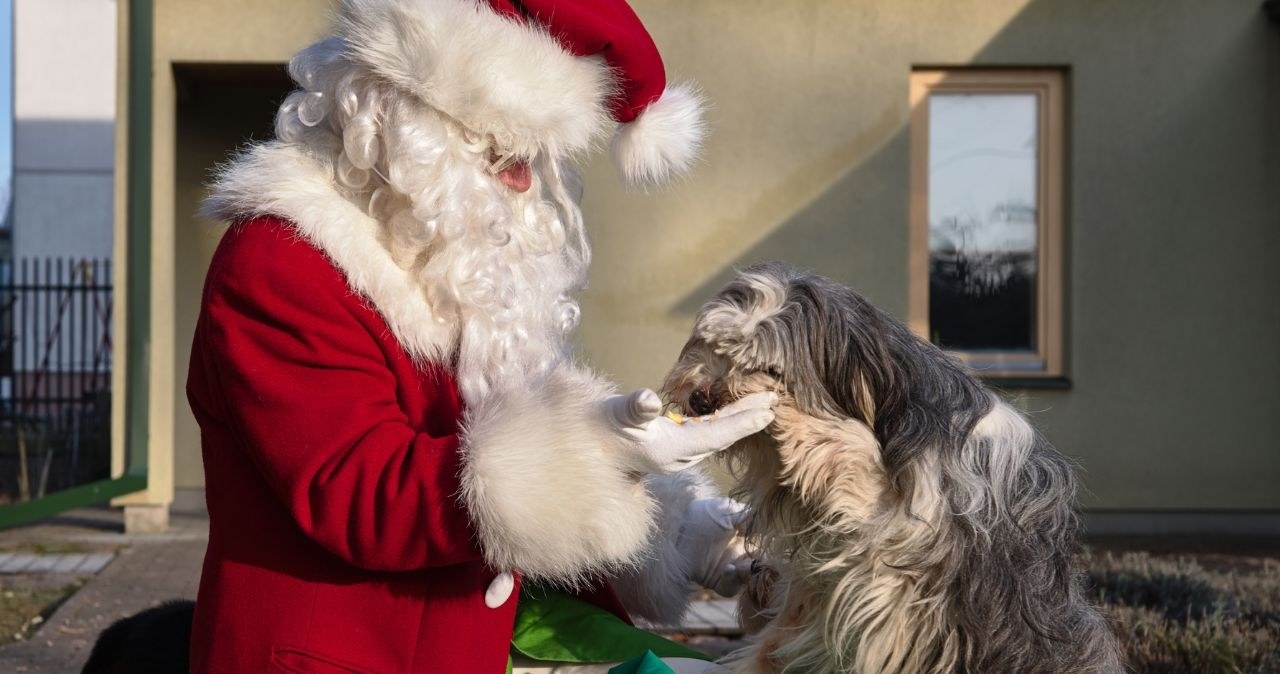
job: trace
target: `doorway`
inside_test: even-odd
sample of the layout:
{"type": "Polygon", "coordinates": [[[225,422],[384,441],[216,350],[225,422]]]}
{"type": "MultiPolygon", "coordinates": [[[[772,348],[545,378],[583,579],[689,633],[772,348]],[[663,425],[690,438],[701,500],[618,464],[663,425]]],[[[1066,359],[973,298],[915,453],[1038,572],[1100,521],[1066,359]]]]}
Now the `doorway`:
{"type": "Polygon", "coordinates": [[[186,375],[204,278],[210,259],[228,224],[200,218],[197,214],[213,171],[250,143],[272,139],[276,109],[294,87],[283,64],[175,64],[176,111],[175,190],[175,303],[174,392],[174,511],[201,511],[204,507],[204,481],[198,425],[185,400],[186,375]]]}

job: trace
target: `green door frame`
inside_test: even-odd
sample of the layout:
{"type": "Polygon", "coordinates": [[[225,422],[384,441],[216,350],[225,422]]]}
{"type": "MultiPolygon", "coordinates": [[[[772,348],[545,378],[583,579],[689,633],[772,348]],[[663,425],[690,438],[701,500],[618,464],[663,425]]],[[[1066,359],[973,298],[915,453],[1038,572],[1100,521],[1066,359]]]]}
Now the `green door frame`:
{"type": "MultiPolygon", "coordinates": [[[[124,428],[125,470],[120,477],[95,482],[61,491],[32,501],[0,506],[0,528],[13,527],[55,515],[70,509],[97,503],[147,489],[150,348],[151,228],[153,65],[153,0],[128,0],[128,67],[126,203],[126,300],[125,325],[126,373],[124,428]]],[[[118,396],[113,396],[113,405],[119,401],[118,396]]]]}

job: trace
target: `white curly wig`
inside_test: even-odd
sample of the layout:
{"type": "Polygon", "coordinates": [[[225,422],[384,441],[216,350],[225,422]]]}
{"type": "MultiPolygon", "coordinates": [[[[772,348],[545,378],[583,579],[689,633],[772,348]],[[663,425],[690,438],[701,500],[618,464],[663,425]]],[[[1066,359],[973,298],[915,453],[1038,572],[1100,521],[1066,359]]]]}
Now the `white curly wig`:
{"type": "Polygon", "coordinates": [[[579,322],[579,306],[571,293],[583,287],[591,253],[577,201],[578,182],[564,158],[543,150],[531,159],[532,185],[526,193],[505,189],[494,174],[513,158],[491,137],[472,132],[453,119],[374,74],[368,67],[347,57],[342,40],[328,39],[297,53],[288,68],[299,89],[285,99],[276,118],[276,135],[281,142],[304,146],[332,166],[336,188],[380,223],[382,242],[400,267],[413,273],[426,294],[437,320],[459,320],[457,355],[460,388],[469,401],[483,397],[497,382],[528,381],[541,375],[567,356],[567,339],[579,322]]]}

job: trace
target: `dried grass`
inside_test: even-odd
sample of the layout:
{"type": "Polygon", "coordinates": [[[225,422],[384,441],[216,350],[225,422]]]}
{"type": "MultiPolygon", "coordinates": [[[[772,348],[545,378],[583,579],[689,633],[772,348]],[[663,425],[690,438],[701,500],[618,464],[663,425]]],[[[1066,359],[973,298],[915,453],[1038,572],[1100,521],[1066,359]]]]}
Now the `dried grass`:
{"type": "Polygon", "coordinates": [[[1280,563],[1273,559],[1217,556],[1203,558],[1154,556],[1140,551],[1121,554],[1097,553],[1089,559],[1091,586],[1096,601],[1105,608],[1116,625],[1132,671],[1153,674],[1180,673],[1201,674],[1259,674],[1280,672],[1280,563]]]}

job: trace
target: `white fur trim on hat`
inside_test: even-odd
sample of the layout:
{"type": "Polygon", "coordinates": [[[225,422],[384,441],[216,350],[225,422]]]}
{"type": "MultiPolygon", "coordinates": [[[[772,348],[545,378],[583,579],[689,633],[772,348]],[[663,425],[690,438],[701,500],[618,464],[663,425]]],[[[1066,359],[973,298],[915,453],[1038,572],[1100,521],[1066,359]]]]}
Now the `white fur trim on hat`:
{"type": "Polygon", "coordinates": [[[641,187],[661,184],[687,171],[695,159],[702,144],[705,132],[702,97],[691,87],[686,85],[668,86],[660,98],[647,106],[635,120],[620,127],[613,141],[612,152],[616,167],[628,184],[641,187]]]}
{"type": "Polygon", "coordinates": [[[542,151],[558,156],[586,151],[613,123],[606,106],[614,88],[613,78],[601,58],[576,58],[542,28],[502,16],[485,3],[474,0],[343,0],[337,35],[346,42],[349,57],[370,67],[373,71],[481,135],[492,135],[502,149],[524,158],[542,151]]]}

